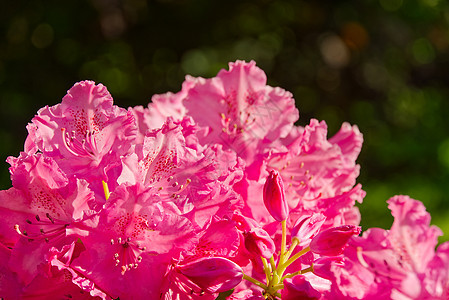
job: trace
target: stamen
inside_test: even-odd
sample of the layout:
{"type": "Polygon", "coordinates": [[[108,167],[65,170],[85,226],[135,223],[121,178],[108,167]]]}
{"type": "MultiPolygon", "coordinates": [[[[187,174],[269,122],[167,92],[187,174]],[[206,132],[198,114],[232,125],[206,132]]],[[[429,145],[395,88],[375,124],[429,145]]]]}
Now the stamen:
{"type": "Polygon", "coordinates": [[[357,247],[356,252],[357,250],[357,258],[362,266],[366,267],[364,268],[369,268],[369,265],[368,264],[363,257],[362,253],[363,251],[362,247],[357,247]]]}
{"type": "Polygon", "coordinates": [[[50,213],[46,213],[46,217],[54,224],[54,222],[53,218],[48,214],[50,213]]]}

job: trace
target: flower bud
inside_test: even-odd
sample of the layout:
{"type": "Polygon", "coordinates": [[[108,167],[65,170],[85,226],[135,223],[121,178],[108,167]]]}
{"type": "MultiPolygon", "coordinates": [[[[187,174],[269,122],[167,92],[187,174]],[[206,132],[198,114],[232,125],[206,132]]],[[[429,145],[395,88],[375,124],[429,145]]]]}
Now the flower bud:
{"type": "Polygon", "coordinates": [[[354,235],[360,234],[361,230],[360,226],[348,225],[344,225],[342,226],[330,228],[321,232],[313,238],[309,246],[312,252],[322,255],[327,256],[336,256],[341,254],[346,246],[349,239],[354,235]]]}
{"type": "Polygon", "coordinates": [[[303,216],[298,219],[295,224],[291,231],[291,236],[292,240],[297,238],[300,246],[306,246],[310,241],[319,231],[326,218],[323,214],[319,213],[315,213],[310,216],[303,216]]]}
{"type": "Polygon", "coordinates": [[[313,264],[313,273],[318,276],[327,279],[332,280],[333,276],[331,269],[334,266],[340,266],[340,267],[344,265],[342,257],[338,256],[324,256],[326,257],[321,257],[314,261],[313,264]]]}
{"type": "Polygon", "coordinates": [[[321,293],[312,287],[312,285],[306,280],[305,276],[301,275],[297,275],[291,279],[285,279],[283,283],[284,283],[284,288],[282,291],[281,296],[282,300],[293,300],[302,299],[317,300],[321,298],[321,293]]]}
{"type": "Polygon", "coordinates": [[[234,213],[233,217],[232,215],[232,220],[236,222],[236,228],[239,230],[246,232],[250,231],[254,228],[258,227],[259,226],[257,222],[254,219],[247,217],[244,216],[239,213],[234,213]]]}
{"type": "Polygon", "coordinates": [[[268,259],[271,258],[276,249],[274,242],[270,236],[266,231],[261,228],[257,227],[258,228],[254,228],[249,232],[245,233],[245,246],[248,251],[256,256],[261,256],[268,259]]]}
{"type": "Polygon", "coordinates": [[[209,257],[196,260],[185,265],[178,266],[177,270],[207,293],[218,293],[230,290],[240,283],[243,277],[243,272],[240,266],[228,259],[220,257],[209,257]]]}
{"type": "Polygon", "coordinates": [[[272,170],[269,175],[264,185],[263,191],[263,195],[264,203],[267,209],[274,219],[280,222],[287,219],[289,212],[289,208],[284,195],[284,187],[282,179],[277,171],[272,170]]]}

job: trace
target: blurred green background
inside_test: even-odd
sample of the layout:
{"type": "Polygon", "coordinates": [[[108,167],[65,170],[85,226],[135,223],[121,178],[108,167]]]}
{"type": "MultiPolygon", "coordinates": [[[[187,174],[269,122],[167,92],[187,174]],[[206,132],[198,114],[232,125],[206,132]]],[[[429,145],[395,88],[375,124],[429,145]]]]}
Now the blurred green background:
{"type": "Polygon", "coordinates": [[[385,201],[394,194],[406,194],[423,201],[433,217],[432,221],[447,233],[440,241],[449,240],[449,89],[449,2],[441,0],[301,1],[296,0],[224,1],[198,0],[172,0],[146,1],[141,0],[43,1],[20,1],[3,2],[0,18],[0,188],[5,189],[11,186],[5,158],[10,155],[18,156],[26,136],[26,125],[40,107],[58,103],[75,81],[89,79],[104,83],[112,94],[117,105],[124,107],[147,104],[152,94],[178,91],[186,74],[207,77],[213,76],[230,61],[238,59],[253,60],[268,74],[269,85],[282,87],[294,94],[301,115],[299,125],[307,125],[311,117],[326,120],[330,135],[334,134],[344,121],[357,124],[364,135],[364,146],[358,161],[362,166],[359,181],[368,193],[361,207],[363,228],[374,226],[389,228],[392,220],[385,201]]]}

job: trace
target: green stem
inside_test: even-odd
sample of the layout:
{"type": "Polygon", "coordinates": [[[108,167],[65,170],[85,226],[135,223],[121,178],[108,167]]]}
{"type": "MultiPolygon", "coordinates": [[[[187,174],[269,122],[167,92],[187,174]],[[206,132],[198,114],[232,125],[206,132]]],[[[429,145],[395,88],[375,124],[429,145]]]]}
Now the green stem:
{"type": "Polygon", "coordinates": [[[266,275],[266,279],[267,285],[268,283],[271,278],[271,270],[266,259],[267,258],[261,257],[263,263],[265,275],[266,275]]]}
{"type": "Polygon", "coordinates": [[[295,261],[300,257],[311,250],[310,249],[309,247],[306,247],[294,255],[285,262],[280,268],[281,271],[282,269],[282,274],[288,266],[295,261]]]}
{"type": "Polygon", "coordinates": [[[290,257],[292,253],[296,247],[299,243],[299,239],[298,238],[294,238],[292,241],[292,243],[284,258],[284,260],[288,260],[290,257]]]}
{"type": "Polygon", "coordinates": [[[286,236],[287,232],[286,225],[286,220],[282,220],[281,222],[282,228],[282,233],[281,246],[281,250],[278,266],[282,265],[284,262],[285,251],[286,245],[286,236]]]}
{"type": "Polygon", "coordinates": [[[275,260],[274,262],[274,258],[273,255],[270,259],[270,262],[273,275],[274,274],[277,268],[276,267],[275,260]]]}
{"type": "Polygon", "coordinates": [[[288,274],[283,277],[282,277],[281,281],[282,279],[282,283],[286,278],[291,278],[297,275],[301,274],[301,271],[296,271],[298,272],[290,273],[288,274]]]}
{"type": "Polygon", "coordinates": [[[245,274],[243,274],[243,279],[247,280],[260,287],[265,290],[269,289],[268,288],[266,285],[255,279],[245,274]]]}
{"type": "Polygon", "coordinates": [[[300,274],[304,274],[309,272],[313,272],[313,263],[311,266],[305,269],[292,273],[286,275],[282,277],[281,282],[282,282],[287,278],[291,278],[295,276],[300,274]]]}
{"type": "Polygon", "coordinates": [[[300,274],[304,274],[309,272],[313,272],[314,268],[313,270],[313,263],[311,266],[307,268],[300,271],[300,274]]]}

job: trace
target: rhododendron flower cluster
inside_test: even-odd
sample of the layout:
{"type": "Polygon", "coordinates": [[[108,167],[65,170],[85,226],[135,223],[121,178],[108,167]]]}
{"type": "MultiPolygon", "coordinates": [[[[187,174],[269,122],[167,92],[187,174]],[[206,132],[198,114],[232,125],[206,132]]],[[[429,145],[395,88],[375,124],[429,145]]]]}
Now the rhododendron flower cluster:
{"type": "Polygon", "coordinates": [[[76,83],[58,105],[42,107],[27,126],[28,134],[23,150],[18,157],[9,157],[12,188],[0,192],[0,299],[13,299],[224,299],[368,299],[382,296],[393,299],[449,299],[449,243],[442,244],[435,250],[440,230],[430,224],[430,217],[421,203],[405,196],[396,196],[387,201],[395,219],[391,230],[372,228],[361,233],[359,209],[354,204],[362,202],[365,193],[356,181],[360,171],[356,161],[364,140],[357,127],[344,123],[333,137],[327,138],[326,122],[313,119],[304,127],[294,125],[300,116],[292,94],[282,89],[267,86],[265,73],[252,62],[237,61],[211,79],[187,77],[180,92],[153,96],[147,107],[139,106],[126,109],[116,106],[105,86],[89,81],[76,83]]]}

